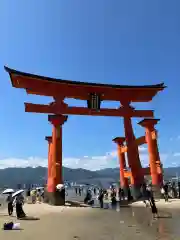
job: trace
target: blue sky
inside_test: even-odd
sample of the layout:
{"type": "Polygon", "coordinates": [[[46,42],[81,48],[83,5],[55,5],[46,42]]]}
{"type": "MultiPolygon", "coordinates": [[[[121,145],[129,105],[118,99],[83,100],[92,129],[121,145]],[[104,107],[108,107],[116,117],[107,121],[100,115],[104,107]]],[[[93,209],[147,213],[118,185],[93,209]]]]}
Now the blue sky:
{"type": "MultiPolygon", "coordinates": [[[[156,117],[162,119],[157,127],[159,134],[159,141],[161,156],[166,166],[180,165],[180,126],[178,106],[180,95],[180,29],[179,25],[180,19],[179,11],[180,1],[154,0],[149,1],[139,0],[122,1],[118,0],[56,0],[52,1],[44,0],[18,1],[2,0],[0,4],[0,27],[1,31],[0,44],[0,77],[1,83],[0,106],[1,113],[0,122],[1,136],[0,167],[14,166],[39,165],[46,165],[47,151],[47,144],[43,138],[51,133],[51,127],[45,115],[25,113],[23,102],[26,101],[36,103],[48,103],[52,99],[36,96],[28,96],[22,89],[13,89],[8,76],[3,67],[5,65],[21,71],[65,79],[105,83],[124,84],[153,84],[164,82],[168,87],[165,91],[160,93],[151,103],[134,105],[142,109],[154,109],[156,117]]],[[[72,167],[82,167],[93,169],[116,166],[118,162],[114,153],[116,147],[111,140],[117,136],[124,136],[122,118],[69,116],[68,120],[63,127],[63,147],[64,165],[72,167]]],[[[134,119],[133,121],[136,137],[141,136],[144,132],[136,123],[141,119],[134,119]]],[[[147,163],[148,157],[145,148],[142,148],[141,160],[147,163]]],[[[109,103],[104,105],[115,107],[119,103],[109,103]]],[[[69,104],[77,104],[72,99],[69,104]]]]}

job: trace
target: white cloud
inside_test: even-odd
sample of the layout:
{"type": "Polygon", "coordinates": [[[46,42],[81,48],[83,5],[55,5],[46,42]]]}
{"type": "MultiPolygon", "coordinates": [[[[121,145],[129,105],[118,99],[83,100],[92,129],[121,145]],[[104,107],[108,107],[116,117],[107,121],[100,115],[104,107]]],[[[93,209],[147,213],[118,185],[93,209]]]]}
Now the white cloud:
{"type": "Polygon", "coordinates": [[[172,155],[175,157],[179,157],[180,156],[180,152],[177,152],[172,155]]]}
{"type": "MultiPolygon", "coordinates": [[[[63,166],[71,168],[82,168],[92,170],[97,170],[105,168],[117,167],[118,165],[118,161],[116,155],[116,151],[111,151],[113,152],[108,152],[103,156],[96,156],[88,157],[90,156],[85,156],[81,158],[75,158],[71,157],[65,158],[63,160],[63,166]]],[[[28,167],[39,167],[37,166],[47,167],[48,160],[45,158],[34,157],[30,157],[25,159],[14,158],[0,159],[0,169],[2,169],[12,167],[23,167],[21,168],[28,167]]]]}
{"type": "Polygon", "coordinates": [[[23,167],[21,168],[28,167],[36,167],[40,166],[45,167],[47,166],[47,159],[36,157],[30,157],[26,159],[14,158],[0,159],[0,169],[2,169],[10,167],[23,167]]]}
{"type": "Polygon", "coordinates": [[[64,158],[63,160],[63,164],[65,167],[74,168],[82,168],[92,170],[97,170],[105,168],[110,168],[117,167],[118,165],[117,152],[115,151],[111,151],[113,152],[108,152],[104,155],[100,156],[93,156],[91,157],[85,156],[82,158],[64,158]]]}
{"type": "MultiPolygon", "coordinates": [[[[108,152],[104,155],[100,156],[86,156],[79,158],[67,157],[63,159],[63,166],[71,168],[82,168],[92,170],[97,170],[105,168],[112,168],[119,167],[119,162],[117,156],[117,151],[110,151],[112,152],[108,152]]],[[[30,158],[22,159],[16,158],[0,159],[0,169],[2,169],[10,167],[39,167],[37,166],[47,167],[47,162],[49,161],[45,158],[35,157],[28,157],[30,158]]],[[[175,153],[171,156],[165,153],[161,153],[160,156],[162,163],[166,166],[177,166],[180,164],[173,157],[179,157],[180,153],[175,153]]],[[[141,159],[142,166],[148,166],[149,164],[149,157],[147,152],[146,149],[141,147],[140,152],[140,161],[141,159]]]]}

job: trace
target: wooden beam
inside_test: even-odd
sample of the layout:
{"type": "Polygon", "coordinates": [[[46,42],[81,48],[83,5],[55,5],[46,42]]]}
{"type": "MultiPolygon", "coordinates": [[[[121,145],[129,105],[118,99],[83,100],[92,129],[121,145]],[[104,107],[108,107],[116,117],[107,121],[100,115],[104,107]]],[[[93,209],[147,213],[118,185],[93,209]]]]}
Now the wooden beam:
{"type": "MultiPolygon", "coordinates": [[[[140,146],[146,143],[145,136],[140,136],[142,137],[137,138],[133,144],[137,144],[135,145],[140,146]]],[[[128,147],[127,146],[123,146],[121,149],[122,154],[123,153],[126,153],[128,149],[128,147]]]]}
{"type": "MultiPolygon", "coordinates": [[[[147,168],[143,168],[141,169],[143,174],[146,175],[150,175],[150,169],[148,166],[147,168]]],[[[132,172],[130,171],[124,171],[124,174],[125,178],[128,178],[132,176],[132,172]]]]}
{"type": "Polygon", "coordinates": [[[131,177],[132,175],[131,171],[124,171],[124,177],[127,178],[131,177]]]}
{"type": "Polygon", "coordinates": [[[66,107],[55,105],[45,105],[39,104],[25,103],[25,112],[39,113],[52,114],[58,114],[75,115],[79,115],[106,116],[111,116],[118,117],[116,116],[123,117],[153,117],[154,114],[152,110],[131,110],[127,112],[127,111],[122,108],[118,109],[112,109],[104,108],[98,111],[87,109],[89,108],[81,107],[70,107],[66,106],[66,107]]]}
{"type": "MultiPolygon", "coordinates": [[[[140,136],[142,137],[137,138],[133,144],[137,144],[135,145],[140,146],[147,143],[146,142],[145,136],[140,136]]],[[[121,151],[122,153],[126,153],[128,149],[128,146],[123,146],[122,148],[121,146],[121,151]]],[[[158,137],[156,136],[154,131],[151,132],[152,138],[152,139],[156,139],[158,137]]]]}

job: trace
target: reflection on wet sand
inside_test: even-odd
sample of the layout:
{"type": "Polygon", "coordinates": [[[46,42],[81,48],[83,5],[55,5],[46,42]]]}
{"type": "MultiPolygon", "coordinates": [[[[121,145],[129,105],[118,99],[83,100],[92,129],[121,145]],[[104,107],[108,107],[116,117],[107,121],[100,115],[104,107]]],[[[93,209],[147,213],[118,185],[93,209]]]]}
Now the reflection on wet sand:
{"type": "MultiPolygon", "coordinates": [[[[150,208],[140,207],[119,208],[119,206],[115,209],[103,209],[63,207],[54,207],[43,203],[41,204],[25,204],[25,210],[29,216],[35,216],[41,219],[38,221],[21,221],[21,225],[24,230],[17,238],[18,240],[25,239],[27,235],[29,239],[33,236],[33,239],[40,238],[47,239],[52,238],[56,240],[60,230],[60,235],[63,239],[72,240],[74,235],[79,237],[77,238],[89,240],[92,239],[98,240],[111,239],[117,240],[121,239],[126,240],[139,240],[140,235],[143,239],[150,240],[174,240],[179,239],[180,234],[179,221],[179,210],[169,209],[159,209],[159,219],[153,219],[150,208]],[[48,226],[47,230],[44,226],[48,226]]],[[[13,218],[2,216],[6,213],[7,209],[4,209],[0,218],[0,224],[2,225],[4,221],[12,220],[13,218]]],[[[0,232],[0,236],[3,240],[5,232],[0,232]]],[[[12,236],[14,239],[14,234],[12,231],[12,236]]]]}
{"type": "Polygon", "coordinates": [[[141,207],[143,208],[133,208],[131,209],[132,213],[132,218],[133,216],[136,220],[137,224],[150,235],[154,235],[155,239],[162,240],[168,239],[169,240],[174,240],[179,238],[180,232],[179,223],[179,219],[180,211],[178,210],[172,209],[166,210],[168,209],[163,209],[159,210],[159,216],[157,219],[153,219],[150,212],[149,208],[145,208],[141,207]]]}

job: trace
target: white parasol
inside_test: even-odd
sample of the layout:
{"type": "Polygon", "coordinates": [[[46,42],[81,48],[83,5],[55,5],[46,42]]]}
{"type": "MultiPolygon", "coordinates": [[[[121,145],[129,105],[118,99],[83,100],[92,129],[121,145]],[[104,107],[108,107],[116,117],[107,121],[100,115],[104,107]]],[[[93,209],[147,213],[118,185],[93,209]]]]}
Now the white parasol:
{"type": "Polygon", "coordinates": [[[36,190],[43,190],[45,188],[43,187],[36,187],[36,190]]]}
{"type": "Polygon", "coordinates": [[[8,194],[16,192],[12,189],[6,189],[1,193],[4,194],[8,194]]]}
{"type": "Polygon", "coordinates": [[[20,194],[24,192],[24,190],[19,190],[14,193],[12,195],[13,198],[20,194]]]}
{"type": "Polygon", "coordinates": [[[59,190],[62,190],[60,189],[64,188],[64,184],[59,184],[55,187],[59,190]]]}

